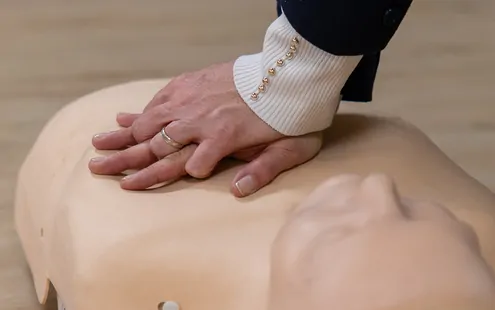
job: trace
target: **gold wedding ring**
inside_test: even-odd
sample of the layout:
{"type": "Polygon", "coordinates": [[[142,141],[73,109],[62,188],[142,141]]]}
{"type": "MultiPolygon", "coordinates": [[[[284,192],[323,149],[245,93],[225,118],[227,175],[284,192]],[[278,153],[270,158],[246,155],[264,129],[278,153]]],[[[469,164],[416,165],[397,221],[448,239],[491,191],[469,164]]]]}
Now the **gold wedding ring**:
{"type": "Polygon", "coordinates": [[[160,132],[162,137],[166,143],[173,147],[177,149],[181,149],[185,146],[184,145],[174,140],[169,136],[168,135],[165,130],[165,127],[163,127],[160,132]]]}

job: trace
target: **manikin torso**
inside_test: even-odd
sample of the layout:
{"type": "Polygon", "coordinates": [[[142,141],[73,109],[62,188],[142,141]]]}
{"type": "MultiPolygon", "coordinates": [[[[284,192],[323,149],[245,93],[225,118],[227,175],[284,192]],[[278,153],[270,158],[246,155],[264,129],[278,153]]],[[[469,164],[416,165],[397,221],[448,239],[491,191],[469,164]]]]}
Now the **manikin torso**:
{"type": "Polygon", "coordinates": [[[491,266],[495,268],[495,196],[486,188],[469,176],[445,156],[435,145],[416,129],[398,120],[360,115],[339,115],[330,130],[323,150],[315,159],[280,176],[270,185],[249,198],[236,199],[229,192],[229,185],[237,169],[236,163],[231,163],[206,181],[183,180],[163,188],[141,192],[122,191],[118,183],[119,177],[92,176],[87,167],[88,160],[96,155],[91,143],[92,134],[116,129],[114,118],[117,112],[139,112],[148,101],[167,82],[162,80],[133,83],[109,88],[82,98],[61,110],[43,130],[20,171],[16,196],[16,221],[19,234],[32,272],[40,301],[45,302],[51,280],[69,310],[154,309],[163,300],[176,300],[183,310],[242,310],[263,309],[267,302],[270,247],[281,226],[297,204],[320,183],[332,176],[345,173],[364,174],[378,172],[393,176],[402,195],[442,203],[458,217],[472,226],[478,235],[483,255],[491,266]]]}

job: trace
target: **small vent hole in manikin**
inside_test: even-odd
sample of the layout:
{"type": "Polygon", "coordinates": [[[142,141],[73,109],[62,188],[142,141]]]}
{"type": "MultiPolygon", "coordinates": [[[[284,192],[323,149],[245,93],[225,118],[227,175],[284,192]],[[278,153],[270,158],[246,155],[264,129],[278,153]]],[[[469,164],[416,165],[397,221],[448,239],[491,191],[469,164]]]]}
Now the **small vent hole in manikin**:
{"type": "Polygon", "coordinates": [[[180,310],[179,304],[173,301],[165,301],[158,304],[158,310],[180,310]]]}

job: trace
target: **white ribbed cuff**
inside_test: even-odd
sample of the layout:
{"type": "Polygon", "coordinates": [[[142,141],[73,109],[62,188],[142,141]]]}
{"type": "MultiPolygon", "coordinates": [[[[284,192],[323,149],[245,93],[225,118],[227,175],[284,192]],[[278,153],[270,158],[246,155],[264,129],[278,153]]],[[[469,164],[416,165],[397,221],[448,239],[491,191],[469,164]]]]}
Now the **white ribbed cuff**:
{"type": "Polygon", "coordinates": [[[241,97],[256,115],[278,132],[288,136],[296,136],[325,129],[330,125],[340,102],[340,92],[348,78],[359,62],[362,56],[336,56],[323,51],[302,38],[292,27],[283,14],[270,25],[266,33],[262,52],[257,54],[241,56],[236,61],[234,65],[234,82],[241,97]]]}

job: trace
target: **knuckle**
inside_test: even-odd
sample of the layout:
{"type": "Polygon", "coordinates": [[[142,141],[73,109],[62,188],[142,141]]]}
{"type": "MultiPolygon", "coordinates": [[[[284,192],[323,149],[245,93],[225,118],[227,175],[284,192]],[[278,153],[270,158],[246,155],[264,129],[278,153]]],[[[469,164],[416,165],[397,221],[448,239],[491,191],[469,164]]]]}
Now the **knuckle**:
{"type": "Polygon", "coordinates": [[[184,73],[183,73],[171,79],[167,85],[166,86],[170,92],[174,92],[177,87],[177,86],[181,84],[184,79],[184,73]]]}
{"type": "Polygon", "coordinates": [[[147,136],[145,134],[145,130],[143,127],[143,123],[141,120],[140,122],[136,122],[132,127],[132,134],[135,140],[139,143],[144,142],[146,139],[147,141],[147,136]]]}
{"type": "Polygon", "coordinates": [[[272,154],[272,157],[263,161],[260,161],[253,163],[253,169],[261,180],[265,182],[269,182],[270,181],[283,171],[294,166],[294,158],[295,156],[292,152],[282,149],[276,154],[272,154]]]}
{"type": "Polygon", "coordinates": [[[129,161],[130,163],[129,157],[125,151],[119,151],[109,158],[108,165],[114,168],[119,170],[122,169],[126,169],[129,165],[129,161]]]}
{"type": "Polygon", "coordinates": [[[252,171],[253,169],[253,174],[255,174],[260,182],[264,183],[268,183],[274,176],[275,173],[276,175],[275,168],[274,169],[272,165],[263,165],[262,163],[258,162],[253,162],[252,171]]]}
{"type": "Polygon", "coordinates": [[[222,106],[218,106],[218,107],[211,111],[210,113],[212,118],[219,120],[231,118],[233,117],[233,109],[227,106],[228,107],[222,106]]]}
{"type": "Polygon", "coordinates": [[[154,110],[149,112],[149,117],[152,119],[154,119],[158,118],[159,119],[166,115],[168,115],[172,113],[173,111],[172,107],[170,105],[166,104],[162,104],[154,109],[154,110]]]}
{"type": "Polygon", "coordinates": [[[150,151],[159,159],[163,157],[164,152],[166,152],[166,149],[163,148],[162,145],[157,139],[153,138],[150,142],[149,145],[150,151]]]}
{"type": "MultiPolygon", "coordinates": [[[[218,139],[219,143],[226,143],[226,141],[232,139],[235,135],[235,129],[233,125],[229,122],[225,120],[220,120],[222,121],[218,121],[216,127],[214,131],[214,137],[218,139]]],[[[228,141],[231,142],[233,141],[228,141]]]]}
{"type": "Polygon", "coordinates": [[[132,134],[137,142],[142,142],[151,138],[159,131],[158,127],[161,127],[161,123],[162,115],[166,114],[165,111],[169,108],[161,108],[161,106],[159,110],[154,110],[150,111],[143,115],[137,120],[135,122],[132,127],[132,134]]]}
{"type": "Polygon", "coordinates": [[[157,102],[157,104],[167,102],[171,94],[170,89],[167,87],[166,87],[162,89],[153,97],[153,100],[157,102]]]}
{"type": "Polygon", "coordinates": [[[277,148],[278,157],[281,162],[292,161],[303,151],[296,148],[293,148],[289,146],[290,147],[281,147],[277,148]]]}
{"type": "Polygon", "coordinates": [[[174,121],[168,124],[166,127],[167,134],[174,136],[174,133],[178,133],[182,131],[186,126],[187,128],[188,121],[184,120],[177,120],[179,121],[174,121]]]}
{"type": "Polygon", "coordinates": [[[146,114],[144,114],[136,120],[133,124],[131,128],[132,128],[133,133],[140,130],[142,127],[146,122],[146,120],[149,116],[146,114]]]}

